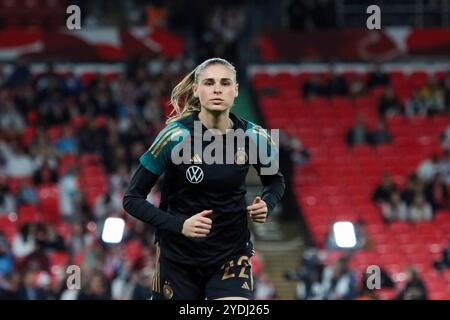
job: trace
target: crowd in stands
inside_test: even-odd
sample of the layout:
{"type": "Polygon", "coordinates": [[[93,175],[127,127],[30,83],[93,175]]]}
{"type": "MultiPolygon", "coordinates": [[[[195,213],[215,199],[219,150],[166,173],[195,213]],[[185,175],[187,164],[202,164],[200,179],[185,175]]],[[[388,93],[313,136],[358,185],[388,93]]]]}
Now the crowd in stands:
{"type": "Polygon", "coordinates": [[[365,75],[357,73],[351,74],[347,77],[334,71],[332,66],[329,72],[324,74],[316,73],[302,84],[301,91],[304,98],[309,99],[315,97],[330,97],[339,96],[356,97],[364,95],[374,89],[380,88],[384,88],[380,93],[378,103],[378,112],[380,117],[385,118],[386,116],[403,115],[410,117],[415,115],[430,116],[437,114],[450,114],[450,73],[448,73],[441,79],[430,76],[427,83],[413,86],[410,92],[406,92],[399,97],[395,89],[396,84],[390,78],[388,73],[384,71],[381,65],[376,65],[373,71],[365,75]]]}
{"type": "MultiPolygon", "coordinates": [[[[45,72],[34,75],[25,61],[20,59],[11,73],[0,71],[0,299],[149,299],[155,263],[154,233],[152,228],[126,214],[122,208],[121,199],[140,157],[162,127],[167,115],[166,103],[171,89],[191,66],[186,59],[171,60],[161,57],[148,62],[142,60],[130,61],[124,72],[108,75],[95,74],[79,76],[72,72],[60,73],[50,64],[45,72]],[[123,241],[115,245],[102,242],[101,235],[105,219],[113,216],[125,218],[126,226],[123,241]],[[81,289],[68,289],[66,267],[70,265],[81,266],[81,289]],[[55,207],[46,208],[47,197],[53,197],[55,207]],[[47,209],[57,213],[50,216],[47,209]]],[[[256,297],[275,297],[274,289],[267,278],[255,276],[256,297]]],[[[147,199],[158,205],[159,195],[158,185],[147,199]]]]}
{"type": "Polygon", "coordinates": [[[426,159],[419,164],[416,170],[408,177],[403,190],[394,182],[389,174],[385,173],[380,184],[374,191],[372,197],[373,202],[380,206],[384,221],[388,223],[395,220],[416,222],[426,220],[432,220],[435,212],[438,210],[446,210],[450,209],[450,199],[449,195],[450,177],[450,150],[444,150],[441,156],[434,154],[430,159],[426,159]]]}
{"type": "Polygon", "coordinates": [[[364,272],[360,275],[348,265],[352,257],[352,252],[345,253],[334,259],[329,259],[325,250],[319,250],[315,247],[310,247],[305,250],[297,268],[293,270],[286,271],[284,276],[288,280],[297,282],[295,299],[304,300],[374,300],[387,299],[388,296],[383,296],[381,293],[385,290],[392,291],[389,297],[396,300],[426,300],[428,297],[428,291],[424,283],[416,269],[410,266],[406,267],[405,272],[405,278],[401,284],[397,283],[392,278],[383,268],[379,268],[379,284],[371,283],[370,273],[364,272]],[[378,285],[377,290],[370,285],[378,285]]]}
{"type": "Polygon", "coordinates": [[[382,144],[388,144],[392,142],[392,136],[386,127],[385,120],[381,118],[378,120],[376,128],[372,131],[366,124],[363,114],[359,114],[353,127],[348,130],[346,138],[346,143],[350,146],[365,144],[375,146],[382,144]]]}

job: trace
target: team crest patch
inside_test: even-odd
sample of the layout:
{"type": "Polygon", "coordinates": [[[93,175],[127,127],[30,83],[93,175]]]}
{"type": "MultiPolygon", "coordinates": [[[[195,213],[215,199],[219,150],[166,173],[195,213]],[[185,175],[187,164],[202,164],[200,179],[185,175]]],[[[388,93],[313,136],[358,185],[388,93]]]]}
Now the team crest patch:
{"type": "Polygon", "coordinates": [[[238,165],[243,165],[247,163],[248,158],[247,154],[243,148],[239,148],[235,155],[235,163],[238,165]]]}
{"type": "Polygon", "coordinates": [[[171,287],[168,282],[166,282],[163,287],[163,293],[165,298],[168,299],[172,299],[173,295],[173,291],[171,287]]]}

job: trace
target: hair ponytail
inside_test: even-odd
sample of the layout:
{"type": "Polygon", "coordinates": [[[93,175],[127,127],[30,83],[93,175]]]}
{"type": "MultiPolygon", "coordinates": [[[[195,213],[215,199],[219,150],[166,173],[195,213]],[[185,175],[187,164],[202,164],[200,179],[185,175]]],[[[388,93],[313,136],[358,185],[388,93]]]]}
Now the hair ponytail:
{"type": "Polygon", "coordinates": [[[194,97],[192,87],[195,82],[195,70],[192,71],[179,82],[172,91],[171,95],[170,104],[172,105],[173,109],[169,116],[167,123],[174,121],[188,114],[201,110],[201,106],[198,97],[194,97]]]}

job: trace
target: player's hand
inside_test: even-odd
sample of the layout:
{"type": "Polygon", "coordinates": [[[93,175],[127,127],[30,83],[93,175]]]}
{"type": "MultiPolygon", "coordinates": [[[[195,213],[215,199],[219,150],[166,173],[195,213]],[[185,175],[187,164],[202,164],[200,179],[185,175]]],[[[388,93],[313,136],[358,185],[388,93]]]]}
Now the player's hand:
{"type": "Polygon", "coordinates": [[[202,237],[206,237],[210,232],[212,225],[212,221],[210,218],[206,218],[214,211],[210,210],[205,210],[191,217],[184,222],[182,230],[182,234],[188,237],[198,238],[202,237]]]}
{"type": "Polygon", "coordinates": [[[268,212],[267,204],[260,198],[262,197],[257,196],[253,202],[253,204],[247,207],[247,211],[250,217],[253,222],[261,223],[265,222],[267,218],[268,212]]]}

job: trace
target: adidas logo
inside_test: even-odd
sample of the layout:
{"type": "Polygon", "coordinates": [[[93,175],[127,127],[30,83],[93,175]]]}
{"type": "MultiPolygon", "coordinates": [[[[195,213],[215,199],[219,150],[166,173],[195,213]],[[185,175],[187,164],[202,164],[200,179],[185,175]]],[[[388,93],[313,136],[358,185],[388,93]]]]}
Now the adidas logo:
{"type": "Polygon", "coordinates": [[[202,162],[201,158],[199,154],[193,154],[195,155],[191,158],[190,162],[191,160],[191,163],[197,164],[201,164],[202,162]]]}
{"type": "Polygon", "coordinates": [[[244,282],[242,286],[240,287],[244,289],[250,290],[250,289],[247,282],[244,282]]]}

